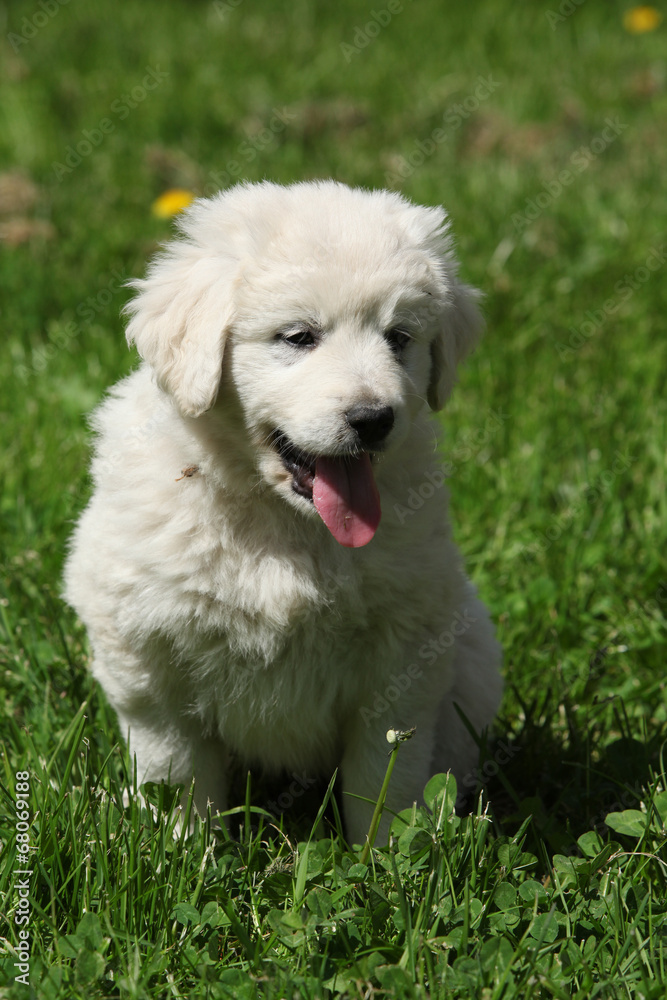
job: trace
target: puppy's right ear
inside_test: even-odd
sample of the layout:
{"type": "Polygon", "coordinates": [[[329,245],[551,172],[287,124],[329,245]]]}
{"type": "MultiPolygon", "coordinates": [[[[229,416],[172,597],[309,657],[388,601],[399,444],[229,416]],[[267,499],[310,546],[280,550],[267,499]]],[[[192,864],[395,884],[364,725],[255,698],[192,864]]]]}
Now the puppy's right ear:
{"type": "Polygon", "coordinates": [[[186,241],[176,241],[167,247],[164,253],[151,264],[146,278],[131,283],[139,292],[124,310],[132,316],[126,335],[129,344],[136,344],[139,354],[153,369],[159,385],[173,396],[184,415],[198,417],[215,403],[219,386],[224,346],[233,315],[232,296],[232,282],[223,261],[202,253],[202,249],[186,241]]]}

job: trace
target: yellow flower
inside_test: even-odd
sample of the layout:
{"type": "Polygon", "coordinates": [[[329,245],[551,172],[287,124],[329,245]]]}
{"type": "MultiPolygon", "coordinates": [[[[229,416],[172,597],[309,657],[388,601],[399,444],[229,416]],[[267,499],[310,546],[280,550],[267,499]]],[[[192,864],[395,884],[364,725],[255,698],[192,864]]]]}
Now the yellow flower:
{"type": "Polygon", "coordinates": [[[656,29],[662,20],[662,15],[656,8],[649,6],[639,6],[626,11],[623,17],[623,23],[625,28],[628,32],[637,34],[651,31],[656,29]]]}
{"type": "Polygon", "coordinates": [[[153,203],[151,209],[153,214],[160,218],[168,218],[177,214],[193,202],[195,196],[192,192],[182,189],[170,189],[158,197],[153,203]]]}

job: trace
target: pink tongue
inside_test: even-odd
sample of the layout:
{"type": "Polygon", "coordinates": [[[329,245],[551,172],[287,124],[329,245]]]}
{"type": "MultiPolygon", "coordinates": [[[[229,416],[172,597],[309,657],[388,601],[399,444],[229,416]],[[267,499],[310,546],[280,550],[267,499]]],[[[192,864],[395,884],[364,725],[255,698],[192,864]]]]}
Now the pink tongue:
{"type": "Polygon", "coordinates": [[[365,453],[355,458],[317,457],[313,491],[314,505],[327,527],[340,544],[347,547],[360,547],[366,545],[373,538],[381,517],[380,498],[374,478],[369,455],[365,453]]]}

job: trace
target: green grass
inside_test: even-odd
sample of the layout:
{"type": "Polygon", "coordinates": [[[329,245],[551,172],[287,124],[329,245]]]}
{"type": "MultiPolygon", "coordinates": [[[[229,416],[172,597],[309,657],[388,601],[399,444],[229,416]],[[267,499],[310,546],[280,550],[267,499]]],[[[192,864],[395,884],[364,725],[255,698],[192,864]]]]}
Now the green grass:
{"type": "Polygon", "coordinates": [[[33,227],[32,239],[0,244],[2,304],[0,499],[2,705],[0,923],[0,997],[366,997],[664,997],[667,968],[665,617],[667,605],[665,450],[667,345],[663,331],[667,212],[663,181],[667,171],[665,27],[637,37],[622,29],[623,5],[583,3],[561,23],[546,16],[563,5],[482,0],[473,7],[410,2],[365,47],[350,51],[379,5],[250,2],[227,4],[137,1],[124,4],[42,6],[18,1],[4,9],[0,45],[0,171],[20,170],[37,188],[22,207],[16,190],[0,224],[5,235],[33,227]],[[341,837],[335,797],[313,827],[327,788],[295,798],[275,828],[262,808],[264,790],[256,783],[241,791],[228,838],[197,819],[192,836],[174,835],[174,798],[163,788],[148,789],[151,810],[135,794],[113,714],[88,675],[86,635],[58,594],[67,536],[88,495],[86,415],[111,383],[133,366],[118,314],[128,295],[121,282],[143,272],[146,259],[170,227],[149,214],[152,200],[169,186],[210,192],[237,163],[242,178],[280,181],[329,176],[354,184],[396,187],[418,202],[446,205],[452,215],[465,277],[486,291],[487,338],[469,363],[446,414],[456,532],[474,579],[494,614],[505,651],[507,691],[469,815],[455,815],[453,785],[431,782],[424,806],[398,822],[393,848],[374,850],[366,866],[341,837]],[[20,908],[14,775],[30,772],[30,992],[13,978],[20,908]],[[58,167],[88,131],[98,143],[70,172],[58,167]],[[154,89],[135,92],[151,69],[154,89]]]}

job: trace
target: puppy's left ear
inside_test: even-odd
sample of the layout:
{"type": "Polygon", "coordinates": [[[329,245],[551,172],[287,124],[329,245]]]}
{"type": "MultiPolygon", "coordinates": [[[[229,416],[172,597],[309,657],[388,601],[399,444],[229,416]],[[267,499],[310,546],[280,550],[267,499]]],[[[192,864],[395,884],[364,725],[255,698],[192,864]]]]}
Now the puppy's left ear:
{"type": "Polygon", "coordinates": [[[477,304],[481,296],[480,292],[469,286],[456,283],[450,291],[449,300],[443,310],[439,319],[439,330],[431,344],[431,370],[427,398],[430,408],[435,411],[440,410],[448,398],[456,381],[457,366],[468,356],[475,346],[484,328],[484,321],[477,304]]]}
{"type": "Polygon", "coordinates": [[[145,279],[132,282],[138,293],[125,309],[132,317],[127,329],[127,342],[136,344],[140,355],[152,368],[161,387],[174,397],[182,413],[195,418],[210,408],[216,400],[221,374],[223,351],[233,312],[231,291],[232,283],[220,261],[203,255],[198,248],[183,241],[176,241],[167,247],[166,252],[152,263],[145,279]]]}

